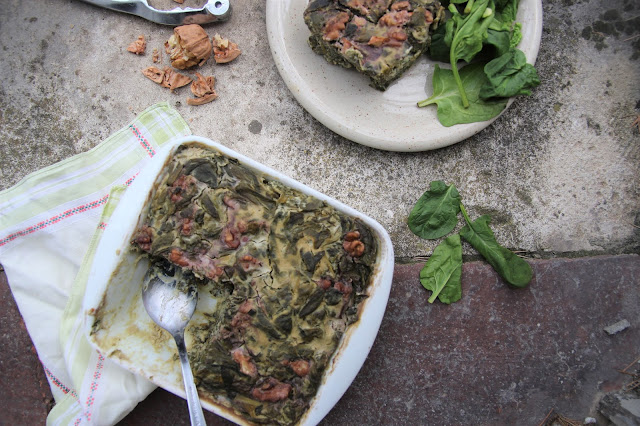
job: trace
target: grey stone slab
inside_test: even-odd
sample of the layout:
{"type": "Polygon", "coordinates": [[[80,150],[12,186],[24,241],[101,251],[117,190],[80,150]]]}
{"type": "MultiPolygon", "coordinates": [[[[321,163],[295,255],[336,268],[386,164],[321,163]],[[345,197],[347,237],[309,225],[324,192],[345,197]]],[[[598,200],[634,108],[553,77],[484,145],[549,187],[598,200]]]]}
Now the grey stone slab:
{"type": "MultiPolygon", "coordinates": [[[[527,289],[508,288],[484,262],[468,262],[463,267],[463,299],[452,305],[427,302],[428,294],[419,283],[420,263],[397,266],[387,310],[375,343],[362,369],[351,386],[322,424],[328,425],[367,424],[403,425],[408,424],[501,424],[538,425],[551,410],[571,419],[598,417],[598,405],[603,396],[619,390],[629,382],[629,376],[618,372],[639,356],[640,328],[640,255],[626,255],[570,259],[533,260],[534,280],[527,289]],[[631,325],[620,333],[609,335],[602,328],[626,317],[631,325]]],[[[0,407],[9,407],[2,412],[8,424],[42,423],[51,404],[46,382],[6,283],[0,278],[0,324],[2,328],[0,359],[0,381],[8,390],[18,377],[22,386],[19,392],[0,392],[0,407]]],[[[188,424],[186,402],[159,388],[122,420],[121,425],[164,424],[188,424]]],[[[211,413],[207,413],[207,424],[229,424],[211,413]]]]}

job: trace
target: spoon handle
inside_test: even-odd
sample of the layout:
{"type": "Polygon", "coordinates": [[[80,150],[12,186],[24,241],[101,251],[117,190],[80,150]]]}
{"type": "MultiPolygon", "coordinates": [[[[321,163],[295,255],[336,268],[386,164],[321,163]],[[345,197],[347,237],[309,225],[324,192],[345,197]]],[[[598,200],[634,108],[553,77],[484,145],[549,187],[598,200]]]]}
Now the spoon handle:
{"type": "Polygon", "coordinates": [[[183,333],[176,333],[173,337],[175,339],[181,363],[183,377],[189,410],[191,424],[197,426],[206,426],[202,408],[194,381],[193,375],[190,366],[185,344],[183,333]]]}

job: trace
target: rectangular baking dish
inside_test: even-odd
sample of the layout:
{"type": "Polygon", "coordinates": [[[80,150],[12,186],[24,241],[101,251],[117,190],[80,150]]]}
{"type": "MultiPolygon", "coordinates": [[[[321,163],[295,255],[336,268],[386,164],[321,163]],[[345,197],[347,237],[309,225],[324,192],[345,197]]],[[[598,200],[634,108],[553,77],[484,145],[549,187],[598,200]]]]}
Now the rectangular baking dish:
{"type": "MultiPolygon", "coordinates": [[[[98,245],[83,303],[85,331],[90,343],[105,356],[128,370],[181,397],[185,397],[180,366],[174,341],[169,334],[157,328],[147,314],[141,300],[141,286],[148,264],[130,251],[130,242],[143,216],[156,181],[174,152],[181,145],[194,143],[206,146],[238,161],[247,168],[267,175],[285,185],[322,200],[347,215],[358,218],[371,228],[379,243],[378,256],[367,298],[362,302],[360,319],[350,327],[342,339],[323,378],[322,383],[308,410],[300,421],[299,425],[315,425],[327,414],[348,388],[362,366],[373,344],[385,311],[393,276],[394,260],[392,244],[386,230],[374,220],[342,203],[206,138],[188,135],[159,151],[126,191],[116,208],[98,245]],[[99,331],[94,333],[98,311],[100,324],[99,331]]],[[[204,408],[238,424],[251,424],[225,407],[201,395],[201,401],[204,408]]],[[[201,311],[210,309],[215,300],[201,295],[191,325],[207,322],[201,311]]],[[[186,343],[190,347],[190,336],[187,328],[186,343]]]]}

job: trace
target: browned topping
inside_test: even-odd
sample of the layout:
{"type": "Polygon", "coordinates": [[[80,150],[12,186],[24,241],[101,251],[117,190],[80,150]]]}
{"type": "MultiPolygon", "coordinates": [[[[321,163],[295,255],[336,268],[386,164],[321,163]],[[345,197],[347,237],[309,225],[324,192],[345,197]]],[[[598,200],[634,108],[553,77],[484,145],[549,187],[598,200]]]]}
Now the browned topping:
{"type": "Polygon", "coordinates": [[[334,288],[344,295],[348,295],[352,293],[353,289],[352,285],[350,283],[342,281],[339,281],[334,283],[334,288]]]}
{"type": "Polygon", "coordinates": [[[301,359],[300,360],[292,361],[288,364],[291,368],[297,375],[301,377],[305,376],[309,373],[310,369],[310,365],[309,361],[301,359]]]}
{"type": "Polygon", "coordinates": [[[396,30],[398,31],[393,31],[389,34],[392,39],[400,41],[404,41],[408,38],[406,33],[400,30],[396,30]]]}
{"type": "Polygon", "coordinates": [[[389,38],[385,37],[376,36],[372,36],[369,40],[367,44],[375,47],[379,47],[383,45],[385,42],[389,41],[389,38]]]}
{"type": "Polygon", "coordinates": [[[212,279],[219,277],[224,273],[224,269],[214,265],[211,265],[205,272],[206,277],[212,279]]]}
{"type": "Polygon", "coordinates": [[[382,26],[390,26],[388,27],[397,26],[401,26],[405,24],[410,20],[412,13],[406,10],[395,11],[389,12],[382,16],[378,22],[382,26]]]}
{"type": "Polygon", "coordinates": [[[241,346],[231,351],[232,359],[240,365],[240,371],[244,374],[254,378],[257,377],[258,373],[257,368],[251,357],[245,347],[241,346]]]}
{"type": "Polygon", "coordinates": [[[154,48],[152,51],[152,61],[155,63],[159,63],[160,61],[160,54],[157,48],[154,48]]]}
{"type": "Polygon", "coordinates": [[[238,310],[238,312],[246,314],[247,313],[254,309],[254,305],[253,300],[249,299],[247,299],[239,305],[238,310]]]}
{"type": "Polygon", "coordinates": [[[393,4],[392,4],[390,9],[393,11],[404,10],[409,10],[411,6],[409,1],[400,1],[393,4]]]}
{"type": "Polygon", "coordinates": [[[345,236],[345,241],[354,241],[359,239],[360,238],[360,234],[359,231],[349,231],[345,236]]]}
{"type": "Polygon", "coordinates": [[[319,287],[324,290],[325,290],[329,289],[332,285],[332,284],[331,280],[324,278],[317,282],[318,287],[319,287]]]}
{"type": "Polygon", "coordinates": [[[260,261],[254,257],[250,255],[246,255],[242,257],[241,257],[239,261],[240,264],[245,271],[249,271],[252,267],[260,266],[260,261]]]}
{"type": "Polygon", "coordinates": [[[427,23],[432,23],[434,18],[432,12],[428,10],[425,10],[425,18],[427,23]]]}
{"type": "Polygon", "coordinates": [[[351,22],[353,24],[360,28],[364,27],[367,22],[368,21],[364,18],[360,16],[354,16],[351,22]]]}
{"type": "Polygon", "coordinates": [[[250,394],[255,398],[264,402],[276,402],[288,398],[291,388],[291,384],[283,383],[274,378],[270,377],[259,386],[252,389],[250,394]]]}
{"type": "Polygon", "coordinates": [[[192,176],[184,175],[180,175],[174,182],[171,186],[171,193],[170,200],[175,203],[177,203],[183,200],[182,194],[195,184],[195,180],[192,176]]]}
{"type": "Polygon", "coordinates": [[[222,231],[221,236],[222,240],[228,248],[235,249],[239,247],[240,245],[239,232],[235,229],[228,226],[222,231]]]}
{"type": "Polygon", "coordinates": [[[236,43],[234,43],[229,40],[225,38],[223,38],[218,34],[214,34],[216,35],[212,38],[214,59],[218,64],[230,62],[239,56],[241,52],[236,43]]]}
{"type": "Polygon", "coordinates": [[[134,243],[138,244],[141,249],[147,251],[151,250],[151,244],[153,236],[153,231],[149,226],[143,225],[137,233],[133,241],[134,243]]]}
{"type": "Polygon", "coordinates": [[[184,257],[182,250],[178,248],[172,248],[167,259],[171,262],[183,267],[188,265],[189,264],[188,260],[184,257]]]}
{"type": "Polygon", "coordinates": [[[182,223],[181,229],[181,233],[184,235],[190,235],[192,230],[193,226],[192,220],[189,218],[185,218],[182,223]]]}
{"type": "Polygon", "coordinates": [[[146,47],[146,43],[144,35],[139,35],[137,39],[128,46],[127,51],[128,51],[137,55],[141,55],[145,53],[146,47]]]}
{"type": "Polygon", "coordinates": [[[363,255],[365,250],[364,244],[359,239],[361,234],[357,231],[351,231],[346,234],[344,239],[343,246],[344,250],[352,257],[359,257],[363,255]]]}
{"type": "Polygon", "coordinates": [[[389,42],[388,40],[388,45],[394,47],[398,47],[402,46],[403,42],[408,39],[407,34],[400,30],[396,30],[398,31],[392,31],[389,33],[390,37],[389,42]]]}
{"type": "Polygon", "coordinates": [[[344,12],[341,12],[331,17],[325,24],[324,30],[323,39],[329,41],[337,40],[342,34],[346,27],[346,25],[350,18],[348,13],[344,12]]]}

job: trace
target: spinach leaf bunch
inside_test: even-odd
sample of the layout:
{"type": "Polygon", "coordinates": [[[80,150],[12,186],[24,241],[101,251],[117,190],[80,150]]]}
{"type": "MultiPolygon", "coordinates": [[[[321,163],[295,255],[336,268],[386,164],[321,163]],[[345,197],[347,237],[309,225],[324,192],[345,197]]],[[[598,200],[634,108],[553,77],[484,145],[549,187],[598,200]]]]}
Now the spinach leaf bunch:
{"type": "Polygon", "coordinates": [[[524,53],[516,47],[522,38],[521,25],[515,21],[520,0],[451,0],[448,6],[450,17],[433,34],[429,53],[432,59],[449,63],[452,70],[444,70],[436,65],[432,81],[434,92],[430,98],[418,102],[419,108],[436,103],[438,119],[446,127],[458,124],[485,121],[497,116],[506,106],[509,98],[518,95],[530,95],[530,89],[539,85],[540,81],[536,70],[532,65],[527,63],[524,53]],[[459,60],[465,61],[468,65],[458,69],[459,60]]]}
{"type": "Polygon", "coordinates": [[[449,304],[460,300],[462,293],[461,287],[462,267],[462,252],[461,237],[477,250],[507,283],[518,288],[526,287],[532,278],[532,269],[526,261],[498,243],[489,225],[491,216],[484,215],[472,221],[461,201],[459,193],[454,185],[448,185],[441,181],[432,181],[429,189],[421,196],[409,215],[408,225],[414,234],[426,239],[437,239],[451,233],[458,223],[458,214],[462,213],[465,223],[460,232],[450,235],[438,245],[420,273],[421,285],[432,292],[428,300],[431,304],[437,299],[444,303],[449,304]]]}

